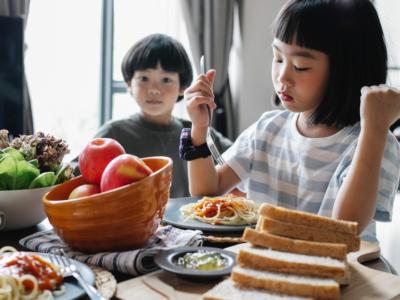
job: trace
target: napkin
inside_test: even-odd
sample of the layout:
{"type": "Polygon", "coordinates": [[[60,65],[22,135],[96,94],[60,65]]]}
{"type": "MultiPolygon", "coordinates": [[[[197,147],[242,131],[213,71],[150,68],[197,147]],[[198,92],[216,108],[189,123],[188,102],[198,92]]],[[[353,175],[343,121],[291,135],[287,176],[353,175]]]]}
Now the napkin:
{"type": "Polygon", "coordinates": [[[169,225],[167,226],[160,226],[155,233],[150,239],[146,247],[129,251],[117,252],[105,252],[94,254],[88,254],[73,250],[52,230],[35,233],[19,240],[20,245],[26,248],[36,252],[48,253],[56,249],[63,249],[69,257],[87,264],[99,266],[110,271],[115,271],[126,274],[137,276],[154,271],[159,268],[154,263],[153,257],[160,251],[182,246],[201,246],[203,241],[201,234],[203,232],[196,230],[185,230],[176,228],[169,225]]]}

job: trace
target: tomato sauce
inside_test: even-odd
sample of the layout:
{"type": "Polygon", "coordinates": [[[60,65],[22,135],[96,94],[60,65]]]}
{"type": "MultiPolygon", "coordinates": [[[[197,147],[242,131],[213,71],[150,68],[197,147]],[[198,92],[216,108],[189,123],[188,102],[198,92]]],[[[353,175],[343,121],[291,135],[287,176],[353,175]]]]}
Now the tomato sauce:
{"type": "Polygon", "coordinates": [[[223,199],[214,199],[211,201],[207,201],[203,207],[203,213],[205,217],[210,218],[215,216],[218,212],[219,209],[221,212],[225,212],[227,205],[228,207],[230,203],[227,201],[223,199]]]}
{"type": "MultiPolygon", "coordinates": [[[[27,274],[33,275],[38,281],[39,286],[39,290],[53,290],[59,287],[62,283],[62,276],[58,270],[53,265],[37,255],[22,253],[15,253],[4,255],[0,255],[0,273],[17,276],[21,276],[27,274]]],[[[32,282],[30,281],[24,281],[23,283],[27,291],[33,290],[32,282]]]]}

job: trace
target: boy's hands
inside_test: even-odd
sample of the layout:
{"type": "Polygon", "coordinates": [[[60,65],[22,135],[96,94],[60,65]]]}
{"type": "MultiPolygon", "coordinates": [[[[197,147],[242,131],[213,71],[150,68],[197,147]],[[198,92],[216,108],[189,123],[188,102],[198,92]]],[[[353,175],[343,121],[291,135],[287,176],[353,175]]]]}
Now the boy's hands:
{"type": "Polygon", "coordinates": [[[191,136],[193,145],[199,145],[204,143],[206,139],[207,129],[210,121],[207,106],[209,107],[211,111],[215,109],[216,105],[214,101],[213,86],[215,75],[215,70],[210,70],[205,74],[199,75],[195,82],[184,92],[184,97],[188,114],[192,122],[192,127],[191,136]]]}
{"type": "Polygon", "coordinates": [[[363,87],[361,90],[361,104],[360,108],[361,124],[362,128],[376,131],[374,132],[382,133],[386,136],[387,131],[396,120],[400,118],[400,91],[382,84],[378,86],[363,87]]]}

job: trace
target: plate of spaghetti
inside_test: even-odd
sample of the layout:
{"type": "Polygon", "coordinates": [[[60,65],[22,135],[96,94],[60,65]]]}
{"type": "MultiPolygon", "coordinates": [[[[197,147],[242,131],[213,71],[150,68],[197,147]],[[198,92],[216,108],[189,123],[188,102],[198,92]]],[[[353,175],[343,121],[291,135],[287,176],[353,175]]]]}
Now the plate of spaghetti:
{"type": "Polygon", "coordinates": [[[230,194],[225,196],[196,198],[189,197],[183,198],[170,199],[167,205],[163,220],[167,223],[180,228],[195,229],[212,232],[238,232],[243,231],[246,226],[254,226],[258,218],[258,206],[254,201],[241,197],[235,196],[230,194]]]}
{"type": "MultiPolygon", "coordinates": [[[[50,262],[48,255],[44,253],[24,252],[19,252],[11,247],[6,246],[0,249],[0,299],[35,299],[42,300],[55,299],[59,300],[74,299],[79,297],[85,294],[82,288],[74,281],[65,280],[62,275],[58,266],[50,262]]],[[[83,276],[90,284],[94,284],[95,276],[91,269],[82,263],[75,261],[74,262],[81,272],[83,276]]]]}

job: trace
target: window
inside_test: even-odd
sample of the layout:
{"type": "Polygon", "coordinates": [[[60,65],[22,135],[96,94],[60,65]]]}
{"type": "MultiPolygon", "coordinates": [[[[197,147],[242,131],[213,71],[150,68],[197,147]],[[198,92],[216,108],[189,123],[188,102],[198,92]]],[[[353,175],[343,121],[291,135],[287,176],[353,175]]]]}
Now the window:
{"type": "MultiPolygon", "coordinates": [[[[183,17],[178,0],[163,0],[165,1],[153,0],[142,1],[140,0],[117,0],[112,2],[114,3],[114,14],[113,18],[114,32],[113,42],[112,67],[111,99],[103,99],[103,105],[111,104],[112,119],[116,119],[128,116],[137,111],[138,107],[133,99],[126,91],[121,72],[121,63],[124,55],[133,44],[140,39],[152,33],[165,33],[179,40],[184,46],[190,57],[190,48],[183,17]]],[[[175,107],[173,113],[181,117],[185,117],[186,113],[184,105],[181,101],[175,107]]],[[[104,116],[105,121],[110,117],[110,116],[104,116]]]]}
{"type": "Polygon", "coordinates": [[[385,35],[387,46],[388,47],[389,65],[388,81],[389,85],[399,88],[400,86],[400,20],[398,17],[398,13],[400,10],[400,2],[397,0],[375,0],[376,6],[378,11],[385,35]]]}
{"type": "Polygon", "coordinates": [[[43,0],[39,1],[31,1],[25,36],[27,47],[25,54],[25,66],[32,104],[35,131],[42,131],[65,139],[70,146],[71,153],[66,159],[74,157],[90,139],[96,131],[99,125],[99,103],[100,54],[101,2],[97,0],[88,0],[84,1],[74,0],[43,0]]]}
{"type": "MultiPolygon", "coordinates": [[[[101,68],[102,40],[102,9],[109,9],[114,20],[114,33],[113,46],[110,52],[113,70],[108,70],[109,76],[112,80],[111,96],[108,101],[111,105],[113,119],[127,116],[138,110],[134,100],[127,94],[120,70],[120,64],[125,53],[134,42],[149,34],[158,32],[168,34],[180,40],[190,54],[189,44],[178,0],[114,0],[88,0],[84,1],[74,0],[43,0],[39,1],[31,1],[25,36],[27,47],[25,54],[25,66],[32,104],[35,131],[50,133],[67,141],[72,153],[65,158],[70,159],[76,156],[97,131],[101,123],[102,108],[107,104],[100,99],[100,91],[105,82],[100,82],[101,74],[107,70],[101,68]]],[[[183,103],[178,103],[173,114],[186,117],[183,103]]]]}

